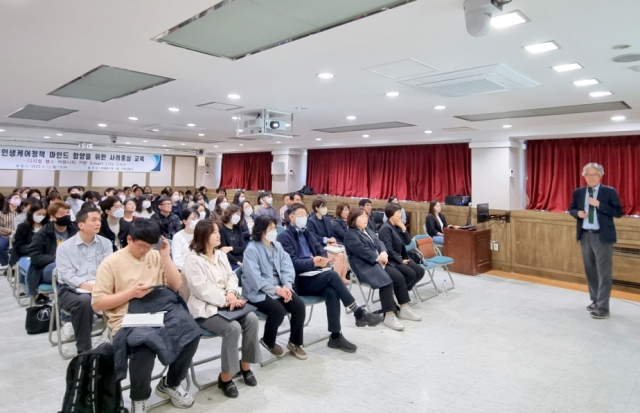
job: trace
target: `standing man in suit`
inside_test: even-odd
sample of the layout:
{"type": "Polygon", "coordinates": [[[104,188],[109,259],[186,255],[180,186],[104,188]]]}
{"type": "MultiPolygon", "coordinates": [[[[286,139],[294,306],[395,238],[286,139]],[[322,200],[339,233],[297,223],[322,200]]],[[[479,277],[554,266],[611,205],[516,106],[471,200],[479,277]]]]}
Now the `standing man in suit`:
{"type": "Polygon", "coordinates": [[[601,319],[610,317],[609,306],[609,301],[612,288],[612,265],[613,245],[617,242],[615,225],[612,219],[622,217],[622,207],[619,197],[615,188],[599,184],[604,173],[604,167],[596,163],[589,163],[584,166],[582,175],[588,185],[574,190],[570,213],[577,221],[577,238],[580,243],[590,296],[592,302],[587,308],[592,317],[601,319]]]}

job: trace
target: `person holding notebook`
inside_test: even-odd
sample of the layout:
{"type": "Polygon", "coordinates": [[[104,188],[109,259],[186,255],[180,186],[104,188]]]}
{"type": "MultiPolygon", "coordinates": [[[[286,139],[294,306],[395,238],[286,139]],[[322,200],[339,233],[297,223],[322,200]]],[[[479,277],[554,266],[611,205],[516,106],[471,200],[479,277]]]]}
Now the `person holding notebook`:
{"type": "Polygon", "coordinates": [[[254,311],[230,321],[217,314],[220,309],[231,310],[245,306],[246,301],[239,297],[238,279],[229,262],[226,253],[219,249],[221,236],[219,227],[214,220],[202,220],[196,226],[190,246],[191,252],[186,256],[182,270],[191,294],[187,303],[190,312],[200,327],[222,337],[221,364],[221,372],[218,379],[218,386],[227,397],[238,398],[238,390],[232,379],[240,370],[246,386],[257,386],[257,381],[250,368],[252,363],[260,363],[259,334],[259,321],[254,311]],[[238,358],[238,345],[242,334],[242,359],[238,358]]]}

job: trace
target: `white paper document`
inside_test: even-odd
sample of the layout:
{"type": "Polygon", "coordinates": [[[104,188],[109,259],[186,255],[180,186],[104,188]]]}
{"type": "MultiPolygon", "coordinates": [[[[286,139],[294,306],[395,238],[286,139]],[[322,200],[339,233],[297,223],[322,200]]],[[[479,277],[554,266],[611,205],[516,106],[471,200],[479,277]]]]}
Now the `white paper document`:
{"type": "MultiPolygon", "coordinates": [[[[78,293],[90,293],[92,292],[78,287],[74,290],[78,293]]],[[[95,284],[95,280],[91,280],[93,281],[87,281],[86,283],[93,285],[95,284]]]]}
{"type": "Polygon", "coordinates": [[[331,267],[328,267],[317,270],[311,271],[310,271],[298,274],[300,276],[314,276],[323,272],[326,271],[332,270],[332,268],[331,267]]]}
{"type": "Polygon", "coordinates": [[[128,327],[160,327],[164,326],[164,316],[165,312],[155,313],[125,314],[121,325],[123,328],[128,327]]]}
{"type": "Polygon", "coordinates": [[[329,252],[336,254],[342,253],[346,251],[345,250],[344,246],[325,246],[324,249],[329,252]]]}

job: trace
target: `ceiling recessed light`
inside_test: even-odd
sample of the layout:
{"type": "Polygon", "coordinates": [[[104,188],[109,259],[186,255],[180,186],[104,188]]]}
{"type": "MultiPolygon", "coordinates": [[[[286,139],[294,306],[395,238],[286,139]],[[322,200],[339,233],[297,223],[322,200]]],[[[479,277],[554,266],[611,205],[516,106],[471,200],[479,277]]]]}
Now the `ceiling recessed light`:
{"type": "Polygon", "coordinates": [[[202,137],[206,135],[202,133],[200,133],[199,132],[198,136],[202,137]]]}
{"type": "Polygon", "coordinates": [[[168,110],[172,112],[179,112],[180,109],[175,107],[170,107],[168,110]]]}
{"type": "Polygon", "coordinates": [[[618,115],[620,116],[613,116],[611,119],[611,120],[616,121],[622,121],[626,119],[626,117],[624,116],[618,115]]]}
{"type": "Polygon", "coordinates": [[[148,140],[144,140],[141,142],[145,143],[148,143],[148,140]]]}
{"type": "Polygon", "coordinates": [[[554,71],[560,72],[564,72],[581,69],[584,67],[578,63],[569,63],[571,64],[566,64],[554,66],[552,67],[554,71]]]}
{"type": "Polygon", "coordinates": [[[371,136],[367,134],[365,134],[361,136],[364,138],[367,138],[371,136]]]}
{"type": "Polygon", "coordinates": [[[356,118],[356,116],[355,116],[349,115],[351,116],[347,116],[346,119],[349,120],[355,120],[356,118]]]}
{"type": "Polygon", "coordinates": [[[129,145],[132,143],[128,142],[125,142],[125,144],[129,145]]]}
{"type": "Polygon", "coordinates": [[[159,132],[159,130],[157,129],[151,129],[152,132],[159,132]]]}
{"type": "Polygon", "coordinates": [[[601,83],[596,79],[581,79],[583,80],[578,80],[573,82],[574,85],[579,86],[586,86],[598,84],[601,83]]]}
{"type": "Polygon", "coordinates": [[[137,121],[139,119],[136,117],[128,117],[128,119],[133,121],[137,121]]]}
{"type": "Polygon", "coordinates": [[[324,73],[320,73],[316,76],[322,79],[330,79],[334,77],[334,74],[326,72],[324,73]]]}
{"type": "Polygon", "coordinates": [[[529,53],[534,54],[555,50],[557,50],[560,48],[559,44],[554,41],[545,42],[536,44],[529,45],[524,47],[529,53]]]}
{"type": "Polygon", "coordinates": [[[168,145],[164,144],[163,143],[162,147],[166,147],[168,145]]]}
{"type": "Polygon", "coordinates": [[[281,144],[281,141],[276,141],[277,144],[281,144]]]}
{"type": "Polygon", "coordinates": [[[0,132],[5,132],[5,130],[4,129],[0,129],[0,132]]]}
{"type": "Polygon", "coordinates": [[[214,145],[214,148],[218,148],[219,146],[218,145],[214,145]]]}
{"type": "Polygon", "coordinates": [[[514,12],[504,13],[492,17],[491,22],[491,26],[496,29],[500,29],[516,25],[525,23],[530,21],[526,16],[519,11],[512,11],[514,12]]]}
{"type": "Polygon", "coordinates": [[[234,116],[233,115],[232,120],[238,120],[242,119],[242,118],[238,116],[234,116]]]}
{"type": "Polygon", "coordinates": [[[507,129],[512,128],[512,125],[508,124],[506,124],[502,126],[503,128],[507,129]]]}
{"type": "Polygon", "coordinates": [[[400,95],[400,93],[398,92],[387,92],[386,95],[388,97],[396,97],[400,95]]]}
{"type": "Polygon", "coordinates": [[[243,129],[238,129],[237,132],[241,133],[242,131],[243,133],[243,129]]]}
{"type": "Polygon", "coordinates": [[[314,140],[319,141],[323,140],[321,139],[323,138],[317,138],[314,140]]]}
{"type": "Polygon", "coordinates": [[[102,128],[107,127],[107,124],[101,123],[97,125],[100,127],[104,127],[102,128]]]}
{"type": "Polygon", "coordinates": [[[239,99],[241,96],[237,94],[228,94],[227,97],[231,99],[239,99]]]}
{"type": "Polygon", "coordinates": [[[241,143],[240,145],[239,143],[239,146],[243,146],[245,145],[241,143]]]}
{"type": "Polygon", "coordinates": [[[44,139],[50,139],[50,137],[48,136],[44,136],[44,139]]]}
{"type": "Polygon", "coordinates": [[[438,110],[442,110],[446,109],[446,106],[442,105],[437,105],[439,106],[435,106],[434,109],[438,110]]]}
{"type": "Polygon", "coordinates": [[[181,143],[181,146],[185,146],[186,144],[185,143],[181,143]]]}
{"type": "Polygon", "coordinates": [[[427,134],[431,134],[434,133],[430,130],[425,130],[424,133],[427,134]]]}
{"type": "Polygon", "coordinates": [[[610,91],[599,91],[595,92],[591,92],[589,95],[592,97],[600,97],[611,96],[613,93],[610,91]]]}
{"type": "Polygon", "coordinates": [[[196,125],[197,124],[190,123],[186,125],[189,127],[195,127],[196,125]]]}
{"type": "Polygon", "coordinates": [[[60,137],[64,135],[60,133],[59,133],[57,134],[56,135],[56,136],[60,136],[60,137]]]}

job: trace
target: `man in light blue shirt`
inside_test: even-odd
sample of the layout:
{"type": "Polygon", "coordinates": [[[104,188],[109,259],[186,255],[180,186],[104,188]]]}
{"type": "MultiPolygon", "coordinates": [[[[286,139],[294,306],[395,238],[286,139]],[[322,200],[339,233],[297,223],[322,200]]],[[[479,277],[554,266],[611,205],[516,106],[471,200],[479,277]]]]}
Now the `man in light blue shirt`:
{"type": "Polygon", "coordinates": [[[72,326],[76,339],[77,352],[92,350],[91,337],[94,313],[91,306],[91,293],[94,283],[97,269],[101,262],[113,252],[111,241],[98,235],[101,225],[101,218],[100,211],[96,208],[87,208],[80,210],[76,218],[79,229],[78,233],[67,240],[56,249],[56,260],[57,280],[59,288],[59,303],[61,308],[71,313],[71,324],[67,323],[62,328],[65,338],[70,338],[72,331],[66,326],[72,326]]]}

